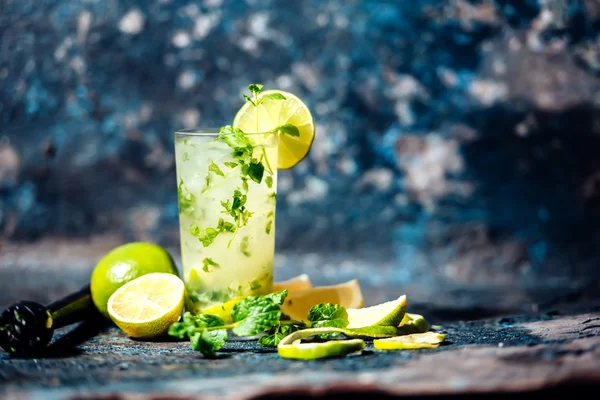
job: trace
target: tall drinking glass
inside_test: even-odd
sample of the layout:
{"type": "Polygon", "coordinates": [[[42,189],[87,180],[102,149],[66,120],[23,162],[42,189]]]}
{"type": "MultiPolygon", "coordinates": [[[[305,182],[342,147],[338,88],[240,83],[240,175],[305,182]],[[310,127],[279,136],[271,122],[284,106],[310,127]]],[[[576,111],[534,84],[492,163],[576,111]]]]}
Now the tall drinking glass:
{"type": "Polygon", "coordinates": [[[273,280],[277,168],[277,141],[274,133],[254,133],[239,135],[220,133],[218,129],[201,130],[181,130],[174,134],[179,213],[182,270],[186,288],[186,309],[195,314],[245,295],[267,293],[271,291],[273,280]]]}

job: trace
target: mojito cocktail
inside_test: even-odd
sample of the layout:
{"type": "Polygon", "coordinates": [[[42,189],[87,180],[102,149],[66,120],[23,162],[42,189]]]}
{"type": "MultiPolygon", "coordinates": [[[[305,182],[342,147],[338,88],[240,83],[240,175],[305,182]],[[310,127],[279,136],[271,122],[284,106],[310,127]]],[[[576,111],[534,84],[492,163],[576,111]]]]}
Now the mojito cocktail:
{"type": "Polygon", "coordinates": [[[271,290],[273,279],[277,171],[278,159],[277,138],[275,133],[254,133],[246,134],[230,127],[221,129],[180,131],[175,133],[175,148],[179,211],[182,269],[187,294],[186,305],[188,311],[196,314],[215,306],[251,294],[265,294],[271,290]]]}

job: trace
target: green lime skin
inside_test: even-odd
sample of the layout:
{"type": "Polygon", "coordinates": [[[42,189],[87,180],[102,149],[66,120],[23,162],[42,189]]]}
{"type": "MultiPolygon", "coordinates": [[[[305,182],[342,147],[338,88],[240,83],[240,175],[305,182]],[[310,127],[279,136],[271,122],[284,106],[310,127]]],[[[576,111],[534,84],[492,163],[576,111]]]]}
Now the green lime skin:
{"type": "Polygon", "coordinates": [[[156,272],[171,273],[179,277],[179,272],[171,254],[160,246],[151,243],[139,242],[131,242],[114,248],[101,258],[95,267],[91,275],[90,286],[92,299],[96,307],[105,317],[110,319],[107,309],[107,304],[110,297],[117,289],[134,279],[143,275],[156,272]]]}

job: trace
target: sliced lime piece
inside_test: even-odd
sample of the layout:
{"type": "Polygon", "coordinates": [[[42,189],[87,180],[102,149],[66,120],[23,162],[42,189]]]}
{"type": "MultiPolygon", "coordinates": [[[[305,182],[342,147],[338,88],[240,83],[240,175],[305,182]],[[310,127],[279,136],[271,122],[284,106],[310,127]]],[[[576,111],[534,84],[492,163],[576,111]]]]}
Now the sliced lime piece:
{"type": "Polygon", "coordinates": [[[376,339],[372,342],[375,348],[381,350],[392,350],[415,349],[434,348],[439,346],[445,339],[445,334],[433,332],[426,332],[424,333],[419,333],[394,337],[385,339],[376,339]]]}
{"type": "Polygon", "coordinates": [[[422,333],[426,332],[430,329],[429,325],[423,316],[419,314],[406,313],[400,324],[399,328],[400,334],[422,333]]]}
{"type": "Polygon", "coordinates": [[[299,135],[295,136],[284,134],[278,134],[278,169],[288,169],[293,167],[301,161],[308,153],[312,145],[315,134],[315,126],[312,114],[306,105],[296,96],[290,93],[277,90],[269,90],[261,93],[258,99],[275,94],[282,94],[286,100],[278,100],[267,98],[257,107],[247,102],[241,107],[234,119],[233,127],[248,133],[275,131],[279,127],[288,124],[294,125],[298,130],[299,135]]]}
{"type": "Polygon", "coordinates": [[[349,322],[347,329],[378,326],[388,326],[395,327],[399,325],[403,319],[406,309],[406,296],[402,295],[398,299],[373,306],[356,309],[347,309],[349,322]]]}
{"type": "Polygon", "coordinates": [[[314,328],[294,332],[282,339],[278,345],[278,354],[283,358],[303,360],[310,360],[335,357],[339,357],[363,350],[365,346],[363,339],[331,340],[324,342],[300,343],[301,339],[303,339],[320,334],[342,332],[342,329],[336,328],[314,328]]]}

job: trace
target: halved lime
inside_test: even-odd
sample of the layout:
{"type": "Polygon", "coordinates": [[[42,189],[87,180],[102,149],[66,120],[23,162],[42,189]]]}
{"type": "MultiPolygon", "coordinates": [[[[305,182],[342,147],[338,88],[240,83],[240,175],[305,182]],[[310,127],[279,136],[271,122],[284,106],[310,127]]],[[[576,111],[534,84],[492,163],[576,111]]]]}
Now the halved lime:
{"type": "Polygon", "coordinates": [[[117,289],[134,279],[143,275],[156,272],[169,273],[178,276],[179,274],[177,267],[170,253],[165,249],[155,244],[142,242],[131,242],[119,246],[111,250],[100,259],[94,269],[90,278],[91,296],[96,308],[108,319],[107,303],[110,297],[117,289]]]}
{"type": "Polygon", "coordinates": [[[178,276],[167,273],[150,273],[137,278],[125,284],[115,291],[109,299],[107,307],[109,316],[117,326],[128,335],[135,338],[152,338],[166,334],[171,324],[179,321],[183,310],[184,302],[184,283],[178,276]]]}
{"type": "Polygon", "coordinates": [[[406,309],[406,296],[403,295],[395,300],[368,307],[357,309],[347,309],[349,323],[346,328],[359,328],[377,326],[388,326],[397,327],[403,319],[406,309]]]}
{"type": "Polygon", "coordinates": [[[283,358],[303,360],[310,360],[334,357],[339,357],[363,350],[365,346],[363,339],[331,340],[324,342],[300,343],[301,339],[325,333],[337,332],[338,328],[313,328],[304,330],[297,331],[283,338],[278,345],[278,354],[283,358]]]}
{"type": "Polygon", "coordinates": [[[436,348],[445,340],[445,334],[438,333],[429,331],[429,332],[412,334],[383,339],[376,339],[372,342],[375,348],[381,350],[392,350],[413,349],[436,348]]]}
{"type": "Polygon", "coordinates": [[[260,93],[259,99],[272,94],[282,94],[286,100],[280,100],[265,98],[258,107],[246,102],[238,112],[233,122],[233,127],[248,133],[275,131],[278,127],[288,124],[294,125],[299,130],[299,137],[279,133],[278,142],[278,169],[289,169],[299,163],[308,153],[313,143],[315,132],[314,120],[307,106],[296,96],[290,93],[277,90],[270,90],[260,93]]]}

